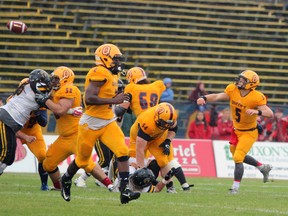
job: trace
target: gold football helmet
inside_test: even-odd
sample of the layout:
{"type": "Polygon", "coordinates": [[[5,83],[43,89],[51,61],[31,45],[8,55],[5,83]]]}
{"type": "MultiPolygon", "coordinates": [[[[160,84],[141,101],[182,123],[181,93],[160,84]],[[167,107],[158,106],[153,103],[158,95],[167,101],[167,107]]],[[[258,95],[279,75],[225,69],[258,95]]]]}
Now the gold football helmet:
{"type": "Polygon", "coordinates": [[[122,54],[120,51],[118,47],[112,44],[103,44],[96,49],[95,54],[96,65],[101,65],[105,67],[110,70],[113,74],[117,74],[119,72],[123,70],[121,61],[122,59],[122,54]]]}
{"type": "Polygon", "coordinates": [[[146,73],[144,69],[140,67],[134,67],[130,69],[129,69],[126,74],[126,81],[127,79],[128,83],[132,83],[136,84],[141,81],[145,79],[147,79],[146,73]]]}
{"type": "Polygon", "coordinates": [[[158,128],[162,129],[160,130],[165,130],[169,129],[174,125],[177,120],[177,115],[176,111],[172,105],[168,103],[160,103],[156,109],[155,112],[154,119],[155,117],[155,122],[158,128]]]}
{"type": "Polygon", "coordinates": [[[251,89],[255,89],[260,83],[260,79],[257,73],[251,70],[246,70],[242,72],[239,75],[238,79],[236,79],[236,84],[239,89],[244,89],[248,90],[251,89]],[[239,82],[240,78],[242,78],[246,81],[245,82],[243,85],[239,86],[239,82]]]}
{"type": "Polygon", "coordinates": [[[58,67],[53,71],[51,75],[52,77],[52,85],[54,90],[58,90],[61,86],[69,85],[73,84],[75,76],[73,71],[69,68],[64,66],[59,66],[61,67],[58,67]]]}

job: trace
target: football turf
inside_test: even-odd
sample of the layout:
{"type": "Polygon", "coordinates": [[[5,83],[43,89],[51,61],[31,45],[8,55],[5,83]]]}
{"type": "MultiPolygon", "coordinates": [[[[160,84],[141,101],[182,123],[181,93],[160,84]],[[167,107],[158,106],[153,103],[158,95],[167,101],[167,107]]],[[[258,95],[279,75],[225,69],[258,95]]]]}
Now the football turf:
{"type": "Polygon", "coordinates": [[[278,180],[264,184],[261,179],[243,179],[239,194],[232,195],[227,192],[232,183],[232,179],[212,178],[188,178],[189,183],[195,185],[190,192],[181,191],[178,183],[174,180],[178,194],[172,194],[166,193],[166,190],[159,193],[150,194],[146,193],[141,195],[139,199],[124,205],[120,204],[119,193],[110,192],[106,189],[95,185],[93,177],[87,180],[87,188],[76,188],[73,183],[71,192],[72,196],[70,202],[63,201],[59,191],[40,191],[40,181],[37,174],[4,173],[0,178],[0,215],[6,216],[35,215],[39,216],[43,215],[56,216],[75,216],[102,215],[106,216],[110,215],[125,216],[147,216],[154,215],[161,216],[202,215],[225,216],[246,215],[250,216],[267,215],[288,215],[288,181],[278,180]]]}

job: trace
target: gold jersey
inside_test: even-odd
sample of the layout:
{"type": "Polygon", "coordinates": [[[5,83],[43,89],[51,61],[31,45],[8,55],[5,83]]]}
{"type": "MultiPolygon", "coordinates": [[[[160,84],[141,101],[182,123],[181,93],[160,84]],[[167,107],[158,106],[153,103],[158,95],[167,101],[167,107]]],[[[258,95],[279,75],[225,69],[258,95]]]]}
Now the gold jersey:
{"type": "Polygon", "coordinates": [[[246,114],[246,110],[249,109],[257,109],[258,106],[266,105],[267,101],[265,97],[261,92],[254,90],[253,90],[245,96],[243,98],[240,94],[240,91],[235,84],[231,84],[226,87],[226,88],[224,92],[230,97],[230,105],[232,118],[233,122],[233,126],[237,129],[243,130],[248,129],[255,128],[257,125],[257,115],[250,115],[246,114]]]}
{"type": "Polygon", "coordinates": [[[138,118],[139,114],[151,107],[153,107],[159,103],[160,97],[163,92],[164,92],[166,88],[163,82],[164,81],[159,80],[149,84],[136,84],[132,83],[128,84],[125,88],[125,93],[130,93],[132,96],[130,107],[132,111],[135,115],[138,118]]]}
{"type": "MultiPolygon", "coordinates": [[[[74,99],[74,100],[73,104],[71,108],[73,108],[81,106],[81,93],[79,89],[76,86],[72,85],[65,85],[67,86],[62,86],[59,90],[55,91],[53,91],[52,99],[54,103],[58,103],[61,98],[74,99]]],[[[79,118],[69,114],[60,117],[55,115],[57,123],[57,127],[59,135],[66,136],[71,134],[77,132],[78,128],[79,118]]]]}
{"type": "MultiPolygon", "coordinates": [[[[102,66],[97,66],[91,69],[90,69],[86,77],[85,86],[85,91],[89,85],[91,81],[105,81],[105,83],[100,89],[98,96],[101,98],[112,98],[116,96],[118,87],[118,77],[117,75],[113,75],[109,70],[102,66]]],[[[84,104],[86,109],[85,114],[98,118],[105,119],[110,119],[114,117],[114,113],[112,109],[112,106],[108,104],[102,105],[88,105],[84,104]]]]}
{"type": "Polygon", "coordinates": [[[133,136],[135,139],[136,137],[138,132],[137,127],[138,129],[138,125],[144,133],[150,136],[151,140],[153,140],[160,137],[165,133],[168,132],[168,128],[167,130],[163,130],[157,127],[157,126],[154,119],[155,113],[157,106],[155,106],[147,110],[140,114],[133,125],[134,126],[135,125],[136,127],[131,128],[131,132],[130,137],[133,136]],[[131,134],[134,133],[133,135],[131,134]]]}

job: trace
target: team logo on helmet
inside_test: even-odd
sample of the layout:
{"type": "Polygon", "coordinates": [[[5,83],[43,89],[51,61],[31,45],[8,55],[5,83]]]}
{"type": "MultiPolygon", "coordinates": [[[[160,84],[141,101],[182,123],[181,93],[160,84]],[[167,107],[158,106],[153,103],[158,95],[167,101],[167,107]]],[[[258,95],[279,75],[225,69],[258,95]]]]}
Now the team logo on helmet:
{"type": "Polygon", "coordinates": [[[176,123],[177,119],[177,115],[176,111],[172,105],[168,103],[160,103],[158,106],[155,110],[155,115],[154,115],[156,126],[162,130],[166,130],[169,129],[176,123]]]}
{"type": "Polygon", "coordinates": [[[110,70],[113,74],[119,74],[117,73],[123,71],[122,57],[122,53],[120,51],[118,47],[112,44],[104,44],[102,45],[96,49],[95,54],[96,65],[101,65],[105,67],[110,70]]]}
{"type": "Polygon", "coordinates": [[[132,174],[130,178],[133,185],[137,187],[141,187],[143,188],[148,186],[152,184],[152,183],[155,179],[155,177],[153,173],[150,169],[146,168],[142,168],[137,170],[132,174]]]}
{"type": "Polygon", "coordinates": [[[244,89],[248,90],[250,89],[254,89],[260,84],[260,80],[258,74],[255,72],[251,70],[244,70],[246,71],[241,72],[236,80],[235,84],[236,84],[239,89],[244,89]],[[244,79],[244,83],[241,85],[239,82],[241,78],[244,79]]]}
{"type": "Polygon", "coordinates": [[[134,67],[130,69],[129,69],[126,74],[126,79],[128,83],[132,83],[136,84],[145,79],[147,79],[147,77],[146,73],[144,69],[140,67],[134,67]]]}
{"type": "Polygon", "coordinates": [[[52,77],[52,86],[54,90],[58,90],[61,86],[68,85],[69,85],[73,84],[75,76],[73,71],[69,68],[64,66],[59,66],[61,67],[58,67],[53,71],[51,75],[52,77]]]}

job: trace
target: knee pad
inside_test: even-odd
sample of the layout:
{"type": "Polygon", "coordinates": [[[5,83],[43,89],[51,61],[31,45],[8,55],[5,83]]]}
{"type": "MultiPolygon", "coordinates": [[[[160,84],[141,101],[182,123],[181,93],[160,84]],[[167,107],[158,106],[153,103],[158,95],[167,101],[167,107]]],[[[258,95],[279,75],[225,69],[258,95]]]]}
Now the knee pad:
{"type": "Polygon", "coordinates": [[[44,170],[45,171],[49,173],[54,171],[54,170],[58,168],[57,165],[51,164],[46,162],[48,161],[44,160],[42,164],[42,166],[44,170]]]}
{"type": "Polygon", "coordinates": [[[118,161],[122,162],[127,161],[129,160],[129,156],[121,156],[123,157],[118,157],[118,161]]]}
{"type": "Polygon", "coordinates": [[[181,166],[177,160],[174,159],[170,161],[169,164],[170,167],[173,168],[177,169],[177,168],[181,167],[181,166]]]}
{"type": "Polygon", "coordinates": [[[50,172],[47,173],[51,174],[55,173],[59,170],[58,166],[57,168],[50,172]]]}

